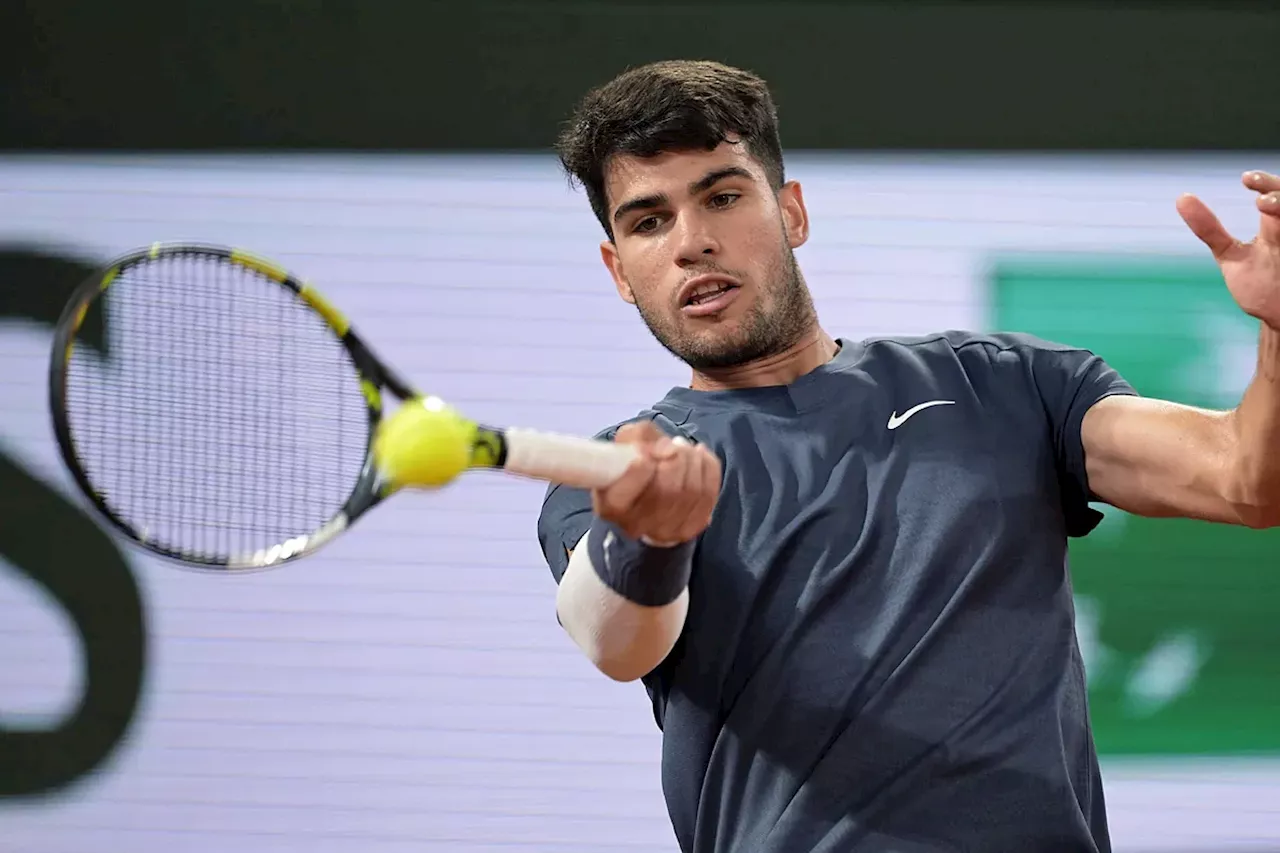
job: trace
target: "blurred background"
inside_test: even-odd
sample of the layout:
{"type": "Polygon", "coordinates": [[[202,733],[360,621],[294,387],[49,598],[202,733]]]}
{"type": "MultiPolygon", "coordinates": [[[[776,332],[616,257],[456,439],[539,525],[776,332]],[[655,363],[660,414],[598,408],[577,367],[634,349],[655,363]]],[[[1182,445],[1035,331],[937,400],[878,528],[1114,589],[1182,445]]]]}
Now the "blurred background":
{"type": "MultiPolygon", "coordinates": [[[[569,189],[548,148],[578,96],[628,66],[659,58],[714,58],[757,71],[774,87],[791,176],[804,184],[814,235],[799,257],[827,330],[844,338],[961,328],[1018,330],[1097,350],[1144,393],[1211,407],[1234,406],[1253,372],[1256,325],[1233,306],[1213,261],[1173,210],[1179,192],[1197,192],[1238,236],[1254,235],[1258,215],[1238,176],[1249,167],[1280,171],[1280,12],[1266,3],[639,3],[248,0],[8,0],[0,10],[0,852],[11,853],[530,851],[674,851],[659,786],[659,734],[641,686],[616,684],[595,672],[555,624],[554,585],[534,538],[540,486],[477,474],[447,493],[398,499],[318,557],[276,573],[226,579],[179,572],[122,546],[82,509],[57,461],[45,400],[50,329],[68,293],[96,263],[157,239],[233,243],[273,257],[326,290],[393,365],[479,419],[588,434],[632,414],[687,377],[615,294],[596,250],[601,235],[582,194],[569,189]]],[[[1100,529],[1071,547],[1079,620],[1116,851],[1280,850],[1280,535],[1108,513],[1100,529]]],[[[98,338],[110,358],[110,318],[98,338]]]]}

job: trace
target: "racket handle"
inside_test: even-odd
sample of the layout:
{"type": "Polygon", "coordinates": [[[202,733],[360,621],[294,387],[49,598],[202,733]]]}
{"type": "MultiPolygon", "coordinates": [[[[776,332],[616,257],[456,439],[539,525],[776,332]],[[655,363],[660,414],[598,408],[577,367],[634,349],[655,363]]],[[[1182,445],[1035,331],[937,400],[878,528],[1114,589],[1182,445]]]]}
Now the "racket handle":
{"type": "Polygon", "coordinates": [[[586,489],[599,488],[612,484],[624,473],[630,463],[638,454],[633,446],[604,440],[562,435],[524,428],[507,428],[503,433],[506,445],[506,457],[502,468],[509,472],[573,487],[586,489]]]}

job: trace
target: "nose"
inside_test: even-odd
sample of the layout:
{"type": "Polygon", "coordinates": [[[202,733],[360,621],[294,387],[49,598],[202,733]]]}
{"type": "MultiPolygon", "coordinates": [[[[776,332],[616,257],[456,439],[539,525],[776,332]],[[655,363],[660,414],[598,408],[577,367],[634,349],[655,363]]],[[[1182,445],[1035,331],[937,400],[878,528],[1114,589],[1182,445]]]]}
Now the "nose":
{"type": "Polygon", "coordinates": [[[720,248],[705,219],[695,214],[686,214],[679,217],[676,226],[679,240],[677,256],[677,264],[683,268],[706,262],[708,258],[715,257],[719,252],[720,248]]]}

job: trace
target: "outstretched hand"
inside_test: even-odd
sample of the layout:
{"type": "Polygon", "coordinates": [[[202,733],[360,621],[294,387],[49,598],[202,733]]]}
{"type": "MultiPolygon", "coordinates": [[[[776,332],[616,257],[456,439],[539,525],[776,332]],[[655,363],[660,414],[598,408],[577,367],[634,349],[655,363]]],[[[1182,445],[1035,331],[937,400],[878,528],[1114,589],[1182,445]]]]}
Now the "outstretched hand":
{"type": "Polygon", "coordinates": [[[1245,187],[1257,193],[1256,205],[1261,214],[1258,234],[1252,239],[1244,242],[1230,234],[1206,204],[1192,194],[1182,195],[1177,202],[1178,212],[1196,236],[1207,245],[1221,268],[1225,282],[1234,299],[1244,311],[1275,329],[1280,330],[1280,176],[1258,171],[1244,173],[1242,181],[1245,187]]]}

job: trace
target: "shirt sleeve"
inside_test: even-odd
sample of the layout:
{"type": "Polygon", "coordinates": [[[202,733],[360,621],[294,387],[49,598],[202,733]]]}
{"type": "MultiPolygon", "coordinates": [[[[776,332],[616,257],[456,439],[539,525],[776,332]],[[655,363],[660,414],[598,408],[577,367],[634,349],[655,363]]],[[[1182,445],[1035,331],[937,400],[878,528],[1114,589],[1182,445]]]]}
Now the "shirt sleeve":
{"type": "MultiPolygon", "coordinates": [[[[570,553],[591,526],[593,520],[591,491],[552,483],[547,490],[537,524],[538,537],[547,563],[557,584],[561,581],[568,565],[570,553]]],[[[593,438],[613,441],[620,424],[596,434],[593,438]]]]}
{"type": "Polygon", "coordinates": [[[1030,362],[1031,371],[1040,399],[1051,423],[1053,446],[1060,482],[1068,535],[1076,537],[1087,535],[1101,520],[1102,514],[1088,505],[1098,498],[1089,487],[1081,429],[1085,413],[1100,400],[1113,395],[1137,395],[1135,389],[1113,368],[1101,358],[1088,350],[1057,345],[1024,337],[1023,354],[1030,362]]]}
{"type": "Polygon", "coordinates": [[[546,493],[537,525],[538,537],[547,563],[557,584],[559,584],[568,566],[570,550],[575,547],[592,523],[592,506],[590,493],[585,490],[552,484],[546,493]]]}

